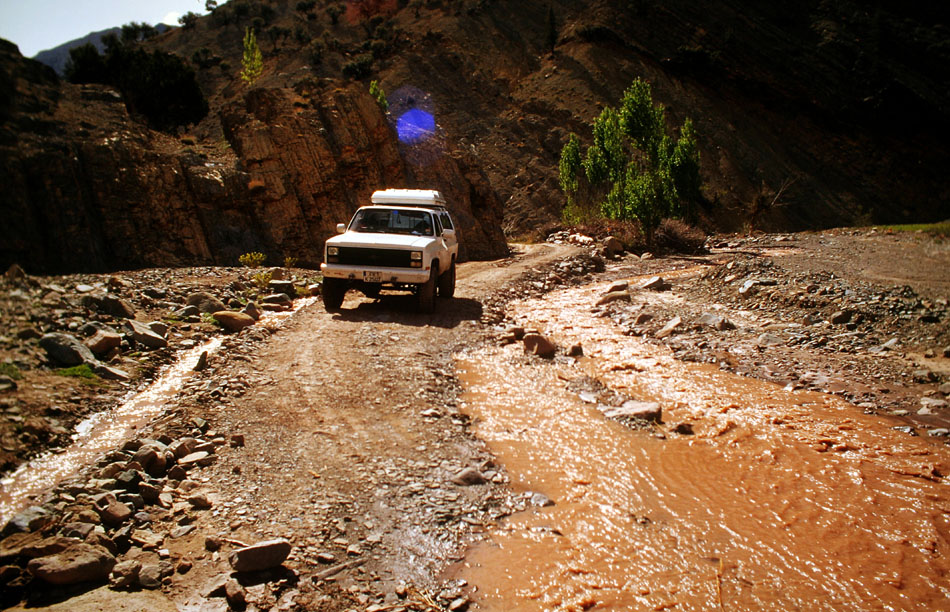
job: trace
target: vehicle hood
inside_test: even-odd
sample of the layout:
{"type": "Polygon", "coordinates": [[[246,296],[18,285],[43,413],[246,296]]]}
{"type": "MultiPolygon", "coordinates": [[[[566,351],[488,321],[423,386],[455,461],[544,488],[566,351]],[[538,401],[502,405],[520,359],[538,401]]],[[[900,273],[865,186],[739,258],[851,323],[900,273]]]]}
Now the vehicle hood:
{"type": "Polygon", "coordinates": [[[335,236],[327,240],[327,245],[378,248],[417,249],[422,249],[436,239],[431,236],[416,236],[401,234],[347,232],[341,235],[335,236]]]}

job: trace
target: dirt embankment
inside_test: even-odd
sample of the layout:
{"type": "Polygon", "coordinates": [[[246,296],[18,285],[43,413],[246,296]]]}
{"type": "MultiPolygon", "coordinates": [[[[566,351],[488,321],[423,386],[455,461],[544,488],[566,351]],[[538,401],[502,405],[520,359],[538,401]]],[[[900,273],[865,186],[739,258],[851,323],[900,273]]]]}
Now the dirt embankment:
{"type": "MultiPolygon", "coordinates": [[[[442,572],[449,562],[476,563],[483,557],[465,557],[468,543],[525,521],[531,547],[560,532],[575,542],[570,500],[536,480],[555,457],[536,453],[512,462],[497,441],[500,434],[514,450],[527,448],[536,428],[502,420],[497,433],[472,399],[475,380],[459,381],[456,355],[507,341],[509,325],[535,326],[563,346],[551,361],[524,353],[517,343],[489,367],[509,385],[519,384],[547,420],[564,421],[576,411],[568,395],[614,404],[622,375],[652,380],[652,368],[700,367],[770,381],[768,394],[833,393],[859,405],[842,404],[860,423],[841,448],[826,435],[795,443],[838,456],[865,447],[864,417],[876,436],[919,434],[933,459],[930,471],[900,463],[904,472],[938,485],[945,478],[946,403],[948,248],[924,238],[828,233],[717,240],[710,254],[692,258],[621,258],[606,264],[568,245],[534,245],[505,260],[460,265],[458,294],[430,316],[415,314],[412,299],[393,293],[376,302],[350,293],[340,314],[329,315],[317,301],[286,317],[227,336],[201,372],[185,373],[153,421],[92,467],[76,466],[77,476],[21,505],[34,505],[11,530],[26,529],[1,543],[8,606],[23,598],[35,606],[63,600],[74,610],[93,609],[102,601],[132,603],[149,593],[152,608],[173,607],[344,610],[504,609],[527,590],[504,591],[496,577],[478,573],[446,578],[442,572]],[[128,584],[117,592],[101,586],[105,576],[78,586],[46,587],[29,561],[52,557],[80,541],[111,554],[113,580],[128,584]],[[259,572],[235,572],[231,557],[247,545],[278,539],[291,544],[281,566],[259,572]],[[567,356],[567,340],[590,324],[609,330],[610,342],[641,353],[619,354],[596,348],[605,341],[593,331],[578,338],[584,355],[567,356]],[[668,287],[638,289],[652,276],[662,276],[668,287]],[[544,327],[571,308],[579,309],[573,320],[544,327]],[[861,251],[861,267],[848,265],[844,254],[861,251]],[[594,305],[615,282],[619,297],[594,305]],[[899,271],[900,281],[881,282],[889,270],[899,271]],[[536,376],[523,379],[523,367],[536,368],[536,376]],[[531,390],[550,375],[554,385],[531,390]]],[[[4,392],[5,419],[16,423],[17,406],[42,405],[43,381],[53,380],[31,339],[9,336],[5,354],[33,360],[26,377],[4,392]]],[[[674,441],[711,428],[695,406],[673,401],[662,426],[610,429],[610,437],[624,448],[653,431],[674,441]]],[[[222,293],[237,279],[233,271],[198,269],[146,277],[173,296],[197,285],[222,293]]],[[[51,407],[63,396],[97,397],[99,392],[67,381],[46,389],[51,407]]],[[[588,601],[582,586],[578,592],[546,592],[523,610],[558,601],[588,601]]],[[[687,536],[687,526],[670,515],[651,537],[687,536]]],[[[485,406],[506,404],[509,390],[498,385],[481,396],[485,406]]],[[[170,322],[173,333],[199,332],[201,323],[170,322]]],[[[726,565],[723,575],[742,594],[741,572],[726,565]]],[[[677,394],[708,383],[687,378],[674,384],[677,394]]],[[[937,527],[934,546],[941,550],[946,538],[937,527]]],[[[33,279],[43,286],[67,282],[62,279],[33,279]]],[[[662,517],[637,510],[646,524],[662,517]]],[[[138,289],[143,279],[118,275],[138,289]]],[[[584,477],[575,474],[572,487],[583,487],[584,477]]],[[[529,546],[523,559],[541,557],[529,546]]],[[[734,499],[736,516],[747,510],[734,499]]]]}

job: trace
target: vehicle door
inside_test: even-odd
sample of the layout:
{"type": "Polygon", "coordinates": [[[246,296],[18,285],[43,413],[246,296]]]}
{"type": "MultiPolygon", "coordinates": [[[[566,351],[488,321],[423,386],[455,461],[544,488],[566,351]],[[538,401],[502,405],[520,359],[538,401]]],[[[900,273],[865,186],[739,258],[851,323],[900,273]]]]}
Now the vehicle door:
{"type": "Polygon", "coordinates": [[[447,211],[442,211],[437,215],[443,228],[447,230],[452,230],[452,234],[444,237],[445,244],[448,249],[455,252],[455,248],[458,243],[458,238],[457,231],[447,211]]]}

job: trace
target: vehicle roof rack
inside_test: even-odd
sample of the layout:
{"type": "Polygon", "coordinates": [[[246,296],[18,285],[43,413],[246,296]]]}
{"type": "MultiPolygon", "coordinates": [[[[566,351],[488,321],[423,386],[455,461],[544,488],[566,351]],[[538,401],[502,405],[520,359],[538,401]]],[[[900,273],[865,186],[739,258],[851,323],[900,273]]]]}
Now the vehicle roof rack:
{"type": "Polygon", "coordinates": [[[388,189],[375,191],[372,195],[371,202],[375,205],[391,204],[443,209],[445,208],[445,199],[439,191],[433,190],[409,189],[388,189]]]}

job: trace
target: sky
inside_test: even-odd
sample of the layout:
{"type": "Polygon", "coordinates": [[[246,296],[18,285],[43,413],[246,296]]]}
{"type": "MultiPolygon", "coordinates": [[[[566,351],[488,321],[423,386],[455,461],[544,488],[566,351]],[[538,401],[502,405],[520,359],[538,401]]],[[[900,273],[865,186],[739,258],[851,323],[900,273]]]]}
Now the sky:
{"type": "Polygon", "coordinates": [[[178,16],[190,11],[200,14],[204,13],[205,0],[0,0],[0,37],[17,44],[23,57],[32,57],[40,51],[50,49],[93,32],[123,25],[133,21],[152,24],[165,23],[177,25],[178,16]]]}

